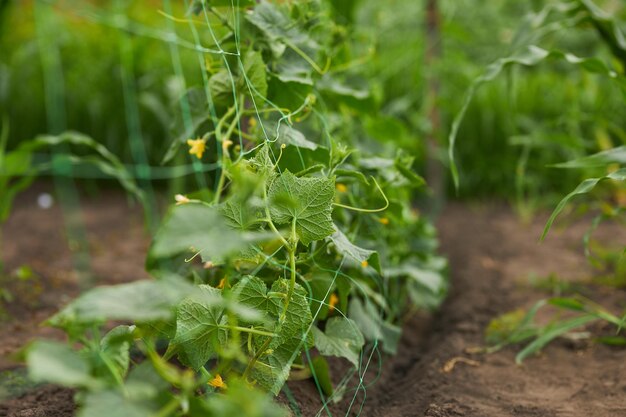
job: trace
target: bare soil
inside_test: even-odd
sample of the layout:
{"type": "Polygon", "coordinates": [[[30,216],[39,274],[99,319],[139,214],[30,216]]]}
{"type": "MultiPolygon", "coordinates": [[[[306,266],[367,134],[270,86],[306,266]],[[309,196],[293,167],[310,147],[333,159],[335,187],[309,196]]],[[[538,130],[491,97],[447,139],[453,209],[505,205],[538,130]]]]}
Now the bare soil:
{"type": "MultiPolygon", "coordinates": [[[[594,273],[584,259],[581,238],[590,220],[581,219],[562,231],[556,229],[543,244],[538,243],[545,214],[526,225],[506,206],[474,206],[454,204],[448,206],[438,221],[443,252],[450,260],[452,286],[450,296],[439,311],[433,315],[417,314],[408,319],[398,356],[383,358],[381,376],[375,385],[369,386],[378,367],[376,355],[356,394],[348,392],[340,403],[327,406],[333,415],[396,416],[425,416],[429,417],[472,416],[480,417],[533,416],[609,417],[626,415],[626,350],[582,341],[558,340],[550,345],[538,356],[527,359],[522,366],[515,365],[514,357],[519,348],[511,347],[490,355],[475,354],[473,348],[483,345],[484,329],[491,319],[505,312],[529,305],[552,294],[529,285],[529,275],[545,276],[555,272],[560,280],[587,282],[594,273]],[[352,397],[355,403],[347,413],[352,397]]],[[[11,373],[20,369],[11,355],[32,338],[63,336],[38,324],[77,295],[87,285],[124,282],[146,277],[143,262],[149,239],[144,231],[140,208],[129,208],[125,197],[114,192],[82,197],[79,219],[86,227],[92,280],[73,272],[72,256],[78,247],[68,248],[62,214],[58,205],[44,211],[36,206],[36,196],[49,188],[39,186],[20,197],[13,214],[3,229],[4,242],[2,257],[9,271],[27,263],[38,278],[25,281],[14,280],[5,285],[14,293],[15,301],[5,306],[10,318],[0,322],[0,416],[32,417],[73,415],[72,391],[49,386],[31,388],[25,393],[2,397],[11,373]]],[[[324,415],[314,383],[308,380],[290,383],[289,388],[298,401],[298,410],[303,416],[324,415]]],[[[584,294],[618,314],[624,310],[626,299],[624,290],[587,284],[584,294]]],[[[606,244],[623,245],[625,234],[614,226],[605,225],[595,235],[606,244]]],[[[594,323],[587,329],[594,335],[611,334],[611,327],[594,323]]]]}

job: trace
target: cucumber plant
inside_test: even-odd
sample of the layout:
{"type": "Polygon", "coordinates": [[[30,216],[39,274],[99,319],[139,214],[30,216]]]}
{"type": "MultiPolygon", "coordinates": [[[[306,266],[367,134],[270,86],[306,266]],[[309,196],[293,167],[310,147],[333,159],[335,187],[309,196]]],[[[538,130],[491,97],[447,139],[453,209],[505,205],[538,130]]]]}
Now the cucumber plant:
{"type": "Polygon", "coordinates": [[[27,357],[32,377],[78,388],[82,416],[96,416],[123,407],[137,415],[281,415],[283,410],[269,402],[259,390],[277,395],[290,377],[316,377],[321,395],[338,398],[351,380],[334,385],[324,356],[340,357],[354,370],[365,370],[370,360],[362,355],[365,348],[394,353],[399,339],[401,318],[409,306],[434,308],[446,292],[445,260],[435,255],[436,241],[433,226],[412,207],[416,196],[427,193],[424,180],[413,171],[414,156],[393,146],[378,146],[358,116],[379,111],[382,105],[367,84],[368,69],[350,48],[360,51],[348,28],[339,25],[328,2],[216,2],[194,1],[185,19],[161,12],[170,24],[187,23],[193,42],[177,39],[176,46],[198,50],[205,84],[185,92],[172,128],[173,141],[163,163],[183,151],[194,161],[213,162],[218,167],[212,175],[200,177],[206,185],[185,195],[177,195],[154,238],[145,264],[156,280],[96,288],[80,296],[47,322],[66,331],[71,345],[41,341],[30,348],[27,357]],[[125,322],[109,331],[112,322],[125,322]]]}

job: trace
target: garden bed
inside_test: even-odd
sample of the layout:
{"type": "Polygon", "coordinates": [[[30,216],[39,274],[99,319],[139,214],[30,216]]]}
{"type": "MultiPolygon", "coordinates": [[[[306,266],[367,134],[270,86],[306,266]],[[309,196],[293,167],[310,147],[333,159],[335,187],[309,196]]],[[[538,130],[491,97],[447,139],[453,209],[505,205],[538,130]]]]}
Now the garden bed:
{"type": "MultiPolygon", "coordinates": [[[[374,386],[368,385],[375,376],[378,364],[371,365],[350,414],[357,414],[366,396],[361,415],[370,416],[613,416],[626,414],[626,385],[620,377],[626,369],[626,350],[579,340],[560,339],[548,346],[541,355],[527,359],[522,366],[515,365],[515,349],[510,348],[488,355],[472,353],[483,344],[484,329],[495,316],[520,307],[528,308],[538,300],[553,294],[530,285],[529,276],[546,277],[553,272],[562,281],[587,281],[593,273],[583,256],[581,237],[589,223],[586,218],[562,231],[555,229],[542,244],[537,243],[546,217],[540,215],[529,225],[523,224],[510,208],[501,205],[479,206],[451,204],[438,220],[443,253],[450,258],[452,286],[449,298],[438,312],[430,317],[421,313],[408,319],[398,356],[383,358],[382,375],[374,386]]],[[[3,382],[0,394],[14,398],[3,398],[0,416],[67,416],[72,414],[71,391],[48,386],[22,390],[10,375],[21,375],[19,366],[9,356],[34,337],[61,337],[61,333],[39,326],[40,322],[79,293],[84,279],[72,274],[72,256],[65,243],[61,213],[58,205],[44,211],[36,206],[37,195],[51,187],[39,185],[18,198],[15,211],[3,229],[5,239],[2,256],[9,271],[25,264],[32,268],[35,276],[24,282],[12,282],[9,286],[16,299],[7,309],[11,319],[0,323],[0,370],[3,382]]],[[[143,263],[149,240],[144,231],[140,208],[128,209],[126,197],[117,193],[102,193],[81,199],[81,218],[88,236],[93,283],[100,285],[146,278],[143,263]]],[[[303,416],[315,415],[321,407],[317,390],[311,380],[289,382],[289,388],[299,404],[303,416]]],[[[624,291],[611,288],[586,285],[584,294],[618,314],[624,307],[624,291]]],[[[602,242],[617,243],[619,239],[611,225],[605,225],[595,234],[602,242]]],[[[609,334],[611,329],[598,324],[588,329],[594,334],[609,334]]],[[[346,401],[330,408],[334,415],[344,415],[346,401]]]]}

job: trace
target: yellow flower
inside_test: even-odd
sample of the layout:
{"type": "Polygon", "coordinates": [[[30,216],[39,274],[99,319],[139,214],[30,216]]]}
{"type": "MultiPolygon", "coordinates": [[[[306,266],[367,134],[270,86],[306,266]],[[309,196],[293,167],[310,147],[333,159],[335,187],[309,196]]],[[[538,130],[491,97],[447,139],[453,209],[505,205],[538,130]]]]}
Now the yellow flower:
{"type": "Polygon", "coordinates": [[[176,205],[180,205],[189,203],[191,200],[185,196],[181,194],[176,194],[175,197],[176,205]]]}
{"type": "Polygon", "coordinates": [[[224,153],[228,152],[228,148],[234,143],[232,141],[227,139],[222,142],[222,149],[224,153]]]}
{"type": "Polygon", "coordinates": [[[341,183],[337,183],[336,186],[337,191],[343,193],[347,192],[348,191],[347,186],[341,183]]]}
{"type": "Polygon", "coordinates": [[[339,301],[339,297],[334,293],[332,293],[329,298],[329,310],[330,312],[334,311],[335,307],[338,303],[339,301]]]}
{"type": "Polygon", "coordinates": [[[200,138],[198,139],[189,139],[188,138],[187,143],[190,147],[189,154],[194,155],[199,159],[201,159],[204,152],[205,152],[206,148],[206,142],[204,139],[200,138]]]}
{"type": "Polygon", "coordinates": [[[222,375],[216,374],[214,378],[208,382],[208,386],[209,385],[215,388],[223,389],[227,389],[227,385],[223,380],[221,376],[222,375]]]}
{"type": "Polygon", "coordinates": [[[225,277],[221,279],[219,283],[216,287],[218,289],[224,289],[226,284],[226,277],[225,277]]]}
{"type": "Polygon", "coordinates": [[[366,268],[370,265],[369,264],[367,260],[365,260],[361,262],[361,266],[364,268],[366,268]]]}
{"type": "Polygon", "coordinates": [[[388,225],[390,221],[389,220],[388,218],[384,217],[378,220],[381,224],[386,225],[388,225]]]}
{"type": "Polygon", "coordinates": [[[257,124],[257,119],[255,117],[251,117],[248,122],[250,129],[253,129],[257,124]]]}

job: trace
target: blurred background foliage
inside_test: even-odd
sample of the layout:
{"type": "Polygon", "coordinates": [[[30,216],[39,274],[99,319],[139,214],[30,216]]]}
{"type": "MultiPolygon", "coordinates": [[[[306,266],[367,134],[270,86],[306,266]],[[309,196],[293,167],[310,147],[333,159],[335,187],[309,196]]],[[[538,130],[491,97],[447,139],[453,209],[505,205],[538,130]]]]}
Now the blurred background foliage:
{"type": "MultiPolygon", "coordinates": [[[[177,68],[168,43],[163,42],[161,29],[176,24],[159,13],[166,4],[173,16],[184,16],[187,8],[179,2],[110,0],[38,2],[4,0],[0,7],[0,114],[8,114],[10,122],[9,149],[38,134],[72,129],[88,134],[106,146],[126,164],[141,163],[129,140],[129,119],[124,74],[130,74],[138,102],[138,121],[148,164],[158,165],[172,142],[178,99],[189,86],[201,83],[202,76],[195,51],[179,47],[181,68],[177,68]],[[116,16],[124,13],[137,29],[131,37],[117,26],[116,16]],[[46,65],[55,65],[63,71],[43,71],[46,65]]],[[[463,0],[416,1],[412,0],[328,0],[334,11],[349,28],[354,42],[352,65],[360,65],[359,74],[366,74],[372,102],[360,110],[345,106],[339,111],[358,112],[364,118],[358,126],[344,125],[340,128],[374,153],[377,148],[406,148],[415,156],[415,168],[426,171],[427,138],[432,137],[440,144],[435,157],[446,165],[445,150],[447,133],[469,85],[491,62],[533,44],[549,50],[565,50],[581,56],[596,56],[623,73],[623,69],[591,25],[579,25],[541,32],[532,26],[530,18],[555,1],[463,0]],[[426,37],[429,7],[435,7],[434,37],[426,37]]],[[[495,81],[480,87],[459,130],[457,153],[462,183],[458,194],[463,197],[494,197],[549,205],[586,177],[595,174],[584,170],[562,171],[548,166],[626,143],[626,113],[622,93],[607,79],[558,62],[548,62],[532,67],[511,67],[495,81]]],[[[620,19],[626,17],[624,3],[617,0],[597,1],[597,5],[620,19]]],[[[455,193],[451,185],[447,186],[449,196],[455,193]]]]}

